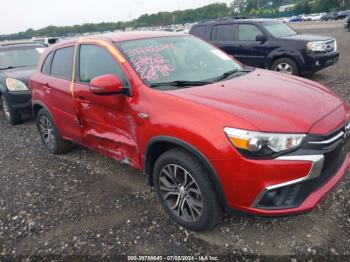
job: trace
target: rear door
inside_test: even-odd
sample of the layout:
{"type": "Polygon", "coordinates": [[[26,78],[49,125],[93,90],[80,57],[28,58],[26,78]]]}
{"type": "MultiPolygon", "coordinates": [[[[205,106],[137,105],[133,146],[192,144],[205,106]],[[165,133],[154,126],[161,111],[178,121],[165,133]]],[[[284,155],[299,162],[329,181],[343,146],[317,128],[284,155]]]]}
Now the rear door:
{"type": "Polygon", "coordinates": [[[207,40],[209,39],[209,25],[202,25],[198,24],[200,25],[196,25],[191,28],[189,33],[193,35],[202,39],[207,40]]]}
{"type": "Polygon", "coordinates": [[[77,142],[81,142],[81,138],[80,127],[72,95],[70,89],[72,78],[72,74],[74,50],[74,46],[68,46],[56,50],[55,52],[49,55],[47,61],[44,62],[43,71],[44,76],[42,82],[42,88],[46,94],[45,96],[50,104],[50,110],[56,124],[62,136],[73,140],[77,142]],[[50,65],[50,60],[52,60],[50,65]]]}
{"type": "Polygon", "coordinates": [[[136,125],[133,115],[133,111],[130,104],[134,98],[123,95],[97,95],[90,92],[90,81],[96,77],[108,74],[114,74],[119,77],[126,88],[131,88],[121,64],[118,61],[107,49],[97,44],[82,44],[79,47],[77,63],[77,67],[76,81],[74,87],[74,93],[78,108],[80,120],[82,124],[82,133],[83,143],[88,146],[107,155],[135,166],[139,165],[138,150],[136,139],[136,125]]]}
{"type": "Polygon", "coordinates": [[[213,25],[212,30],[211,37],[211,41],[214,45],[218,47],[228,54],[234,56],[238,53],[237,48],[237,44],[235,43],[236,37],[237,25],[232,23],[233,24],[217,24],[213,25]]]}
{"type": "Polygon", "coordinates": [[[267,57],[269,50],[269,40],[263,42],[256,41],[256,37],[259,35],[263,35],[268,36],[254,24],[243,23],[238,25],[237,36],[237,41],[235,41],[235,47],[236,47],[234,56],[240,61],[244,64],[256,67],[265,68],[265,58],[267,57]]]}

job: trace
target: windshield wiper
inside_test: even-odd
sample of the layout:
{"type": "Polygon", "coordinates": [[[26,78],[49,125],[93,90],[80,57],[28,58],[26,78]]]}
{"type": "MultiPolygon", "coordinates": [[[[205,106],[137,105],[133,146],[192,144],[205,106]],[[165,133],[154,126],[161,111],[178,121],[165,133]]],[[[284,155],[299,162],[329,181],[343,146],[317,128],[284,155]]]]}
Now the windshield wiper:
{"type": "Polygon", "coordinates": [[[25,67],[29,67],[34,66],[36,65],[29,65],[25,66],[19,66],[13,67],[15,66],[9,66],[4,68],[0,68],[0,70],[6,70],[20,68],[25,67]]]}
{"type": "Polygon", "coordinates": [[[237,73],[248,73],[252,71],[250,70],[246,70],[235,69],[231,70],[222,74],[222,75],[215,79],[215,82],[218,82],[223,80],[227,78],[232,75],[233,75],[237,73]]]}
{"type": "Polygon", "coordinates": [[[9,66],[8,67],[2,68],[0,68],[0,70],[4,70],[13,69],[17,67],[9,66]]]}
{"type": "Polygon", "coordinates": [[[205,81],[190,81],[178,80],[176,81],[166,82],[154,83],[150,85],[150,87],[154,87],[171,86],[179,87],[194,86],[200,86],[210,84],[214,83],[213,82],[205,81]]]}

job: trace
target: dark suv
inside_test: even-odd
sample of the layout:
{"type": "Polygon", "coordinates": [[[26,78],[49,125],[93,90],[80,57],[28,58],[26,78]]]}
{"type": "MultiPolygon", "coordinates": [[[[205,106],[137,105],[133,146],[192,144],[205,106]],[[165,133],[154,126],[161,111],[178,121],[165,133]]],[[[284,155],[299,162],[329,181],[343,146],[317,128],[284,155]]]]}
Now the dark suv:
{"type": "Polygon", "coordinates": [[[21,120],[21,113],[25,111],[31,112],[31,93],[28,87],[28,79],[34,72],[39,61],[41,54],[47,46],[43,44],[30,41],[31,42],[6,42],[0,43],[0,92],[1,106],[7,121],[11,124],[18,124],[21,120]]]}
{"type": "Polygon", "coordinates": [[[345,19],[344,24],[344,28],[348,30],[349,33],[350,31],[350,16],[349,16],[345,19]]]}
{"type": "Polygon", "coordinates": [[[256,67],[268,69],[284,73],[296,75],[308,75],[334,64],[338,62],[339,56],[336,40],[332,37],[300,34],[284,23],[280,21],[269,19],[225,19],[216,21],[202,22],[194,25],[190,30],[190,34],[197,36],[212,43],[237,59],[244,64],[256,67]]]}

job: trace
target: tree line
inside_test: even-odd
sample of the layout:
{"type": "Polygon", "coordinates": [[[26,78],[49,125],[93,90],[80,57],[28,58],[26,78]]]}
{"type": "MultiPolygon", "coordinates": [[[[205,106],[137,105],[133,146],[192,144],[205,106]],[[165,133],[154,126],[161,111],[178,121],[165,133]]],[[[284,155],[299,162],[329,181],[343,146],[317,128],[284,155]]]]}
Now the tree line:
{"type": "Polygon", "coordinates": [[[260,0],[233,0],[229,6],[224,3],[215,3],[199,8],[180,11],[168,12],[159,12],[155,14],[145,14],[134,20],[125,22],[93,23],[88,23],[80,25],[66,26],[49,26],[38,30],[30,29],[22,32],[6,35],[0,35],[0,41],[7,40],[29,39],[33,37],[58,37],[74,35],[95,32],[100,32],[120,30],[124,30],[129,27],[136,28],[140,27],[163,26],[174,24],[182,24],[211,19],[229,16],[246,15],[262,16],[265,15],[273,17],[284,15],[278,11],[278,6],[296,3],[292,11],[295,14],[315,12],[325,12],[350,8],[350,0],[260,0]]]}

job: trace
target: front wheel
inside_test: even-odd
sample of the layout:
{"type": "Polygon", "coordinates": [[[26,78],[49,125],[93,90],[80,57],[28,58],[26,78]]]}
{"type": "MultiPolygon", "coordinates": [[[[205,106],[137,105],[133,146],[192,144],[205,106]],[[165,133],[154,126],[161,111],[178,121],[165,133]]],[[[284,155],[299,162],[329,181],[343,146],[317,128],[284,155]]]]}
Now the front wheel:
{"type": "Polygon", "coordinates": [[[297,65],[292,59],[288,58],[280,58],[275,61],[271,67],[271,70],[281,73],[291,75],[299,75],[299,70],[297,65]]]}
{"type": "Polygon", "coordinates": [[[181,226],[187,229],[195,231],[200,231],[212,228],[218,223],[222,216],[222,210],[217,198],[217,196],[209,177],[209,173],[195,157],[186,151],[178,148],[166,152],[160,156],[156,162],[153,175],[155,190],[162,205],[172,219],[176,221],[181,226]]]}
{"type": "Polygon", "coordinates": [[[20,114],[19,111],[11,108],[7,100],[4,95],[2,96],[1,97],[1,105],[6,119],[9,124],[14,125],[15,125],[21,122],[22,119],[20,114]]]}

